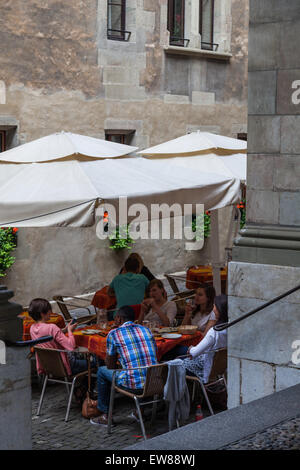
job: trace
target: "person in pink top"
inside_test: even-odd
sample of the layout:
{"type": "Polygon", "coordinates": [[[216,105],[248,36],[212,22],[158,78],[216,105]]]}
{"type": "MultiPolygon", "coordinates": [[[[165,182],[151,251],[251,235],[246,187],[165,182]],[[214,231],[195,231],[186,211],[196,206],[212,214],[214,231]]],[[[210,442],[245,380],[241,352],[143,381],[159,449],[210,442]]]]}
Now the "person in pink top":
{"type": "MultiPolygon", "coordinates": [[[[54,338],[49,342],[40,344],[39,347],[44,348],[62,349],[70,351],[74,351],[76,347],[75,339],[73,335],[73,330],[76,328],[77,324],[72,324],[68,323],[67,328],[68,336],[66,336],[60,328],[56,324],[47,323],[50,319],[50,315],[52,312],[51,304],[45,299],[37,298],[32,300],[29,306],[29,314],[35,322],[30,329],[30,334],[32,339],[37,339],[41,337],[50,335],[54,338]]],[[[64,363],[68,375],[74,375],[82,371],[87,370],[87,361],[73,358],[70,361],[66,353],[61,353],[63,363],[64,363]]],[[[36,361],[37,363],[37,370],[38,374],[43,374],[43,370],[37,357],[36,361]]]]}

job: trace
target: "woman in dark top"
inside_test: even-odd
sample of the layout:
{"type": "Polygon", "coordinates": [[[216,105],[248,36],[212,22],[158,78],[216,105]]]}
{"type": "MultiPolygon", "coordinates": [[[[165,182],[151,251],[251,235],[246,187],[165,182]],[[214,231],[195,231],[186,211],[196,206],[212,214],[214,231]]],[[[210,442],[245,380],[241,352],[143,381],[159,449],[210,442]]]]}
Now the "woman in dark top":
{"type": "MultiPolygon", "coordinates": [[[[128,258],[134,258],[138,260],[139,264],[139,269],[138,273],[141,274],[142,274],[150,281],[154,279],[155,278],[148,268],[145,266],[141,257],[138,253],[131,253],[128,258]]],[[[125,267],[125,265],[120,271],[121,272],[118,274],[122,274],[126,272],[125,267]]]]}

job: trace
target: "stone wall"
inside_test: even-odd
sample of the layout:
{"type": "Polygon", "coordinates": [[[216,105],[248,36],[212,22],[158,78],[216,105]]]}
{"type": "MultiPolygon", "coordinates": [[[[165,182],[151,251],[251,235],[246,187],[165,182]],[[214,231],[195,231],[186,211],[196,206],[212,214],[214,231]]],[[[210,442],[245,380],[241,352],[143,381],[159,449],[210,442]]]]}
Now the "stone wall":
{"type": "MultiPolygon", "coordinates": [[[[41,3],[35,0],[8,0],[0,10],[0,36],[2,47],[0,59],[0,128],[9,134],[8,145],[13,146],[62,130],[104,138],[105,129],[136,129],[130,144],[143,148],[163,142],[197,129],[212,131],[234,137],[247,130],[247,55],[248,33],[248,0],[217,0],[216,5],[216,39],[219,43],[218,55],[203,55],[199,49],[199,35],[197,31],[198,1],[192,0],[186,1],[186,33],[190,40],[189,48],[169,49],[169,34],[167,30],[167,0],[144,1],[128,0],[126,29],[132,33],[129,42],[107,40],[107,0],[65,1],[47,0],[41,3]]],[[[95,237],[95,228],[85,230],[57,229],[45,230],[20,230],[17,260],[6,281],[15,291],[17,300],[26,304],[33,295],[51,295],[59,290],[72,293],[83,293],[98,287],[111,278],[119,268],[119,259],[95,237]]],[[[208,250],[186,255],[181,242],[161,242],[137,243],[135,250],[143,253],[147,264],[156,273],[179,270],[191,264],[208,262],[210,258],[208,250]],[[153,260],[153,252],[158,254],[153,260]]],[[[224,225],[228,218],[225,214],[224,225]]]]}
{"type": "Polygon", "coordinates": [[[29,348],[12,348],[6,348],[6,364],[0,364],[0,412],[1,416],[0,435],[0,450],[30,450],[32,446],[31,441],[31,395],[30,362],[26,357],[29,352],[29,348]]]}
{"type": "MultiPolygon", "coordinates": [[[[300,383],[300,366],[293,363],[292,356],[295,351],[292,346],[295,341],[300,339],[300,293],[298,292],[265,309],[240,323],[231,327],[229,331],[229,360],[228,364],[229,398],[228,406],[233,407],[254,400],[296,384],[300,383]]],[[[230,262],[229,289],[230,321],[235,319],[299,284],[300,268],[283,266],[230,262]]]]}
{"type": "MultiPolygon", "coordinates": [[[[297,45],[299,41],[300,5],[296,0],[281,1],[277,0],[250,0],[249,65],[249,122],[247,192],[247,223],[236,242],[233,251],[233,261],[229,267],[229,287],[230,319],[234,319],[300,284],[300,242],[299,179],[300,157],[299,124],[300,104],[293,99],[296,79],[300,80],[300,63],[297,45]]],[[[300,296],[299,291],[236,325],[229,329],[229,406],[231,407],[256,399],[300,382],[300,366],[292,361],[293,342],[300,339],[300,296]]]]}

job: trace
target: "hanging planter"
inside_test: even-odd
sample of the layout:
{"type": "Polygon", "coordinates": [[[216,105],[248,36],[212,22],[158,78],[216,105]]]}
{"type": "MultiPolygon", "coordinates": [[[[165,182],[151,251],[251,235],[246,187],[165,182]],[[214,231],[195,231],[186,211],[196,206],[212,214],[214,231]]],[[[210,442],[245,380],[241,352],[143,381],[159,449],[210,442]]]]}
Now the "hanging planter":
{"type": "Polygon", "coordinates": [[[196,222],[199,228],[199,225],[200,227],[203,221],[203,234],[202,232],[197,234],[195,238],[196,242],[197,241],[201,240],[204,235],[204,238],[208,238],[210,236],[211,220],[211,212],[209,211],[205,211],[204,215],[204,219],[202,215],[200,216],[193,216],[192,221],[192,231],[196,233],[196,222]]]}
{"type": "Polygon", "coordinates": [[[0,277],[4,277],[6,274],[8,269],[11,267],[15,260],[15,257],[11,256],[12,251],[16,248],[17,244],[17,236],[18,228],[5,228],[1,227],[0,230],[0,277]]]}
{"type": "Polygon", "coordinates": [[[118,251],[119,250],[127,249],[129,250],[133,248],[130,246],[136,242],[130,237],[128,225],[125,225],[121,227],[117,226],[113,234],[109,236],[109,239],[111,244],[110,249],[118,251]]]}

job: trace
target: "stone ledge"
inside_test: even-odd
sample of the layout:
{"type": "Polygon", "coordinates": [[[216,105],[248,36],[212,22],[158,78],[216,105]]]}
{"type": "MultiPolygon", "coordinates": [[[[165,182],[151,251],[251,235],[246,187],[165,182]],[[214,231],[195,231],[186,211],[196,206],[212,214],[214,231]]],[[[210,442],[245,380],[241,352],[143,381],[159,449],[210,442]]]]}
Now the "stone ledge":
{"type": "Polygon", "coordinates": [[[290,388],[251,402],[214,415],[202,420],[188,425],[162,435],[126,448],[125,450],[209,450],[216,450],[241,439],[262,431],[283,421],[299,416],[299,398],[300,384],[290,388]]]}
{"type": "Polygon", "coordinates": [[[245,246],[254,247],[287,249],[296,250],[300,250],[300,231],[288,229],[283,230],[277,229],[271,229],[255,227],[246,227],[240,231],[240,237],[235,240],[234,243],[235,246],[245,246]]]}
{"type": "Polygon", "coordinates": [[[299,266],[300,260],[300,229],[296,227],[277,226],[267,225],[262,226],[256,225],[248,225],[239,232],[239,236],[234,241],[234,245],[232,253],[233,257],[233,261],[268,264],[291,266],[299,266]]]}
{"type": "Polygon", "coordinates": [[[194,57],[211,59],[218,60],[228,61],[232,58],[232,54],[223,52],[210,51],[194,48],[175,46],[169,46],[164,46],[164,52],[169,55],[184,55],[194,57]]]}

